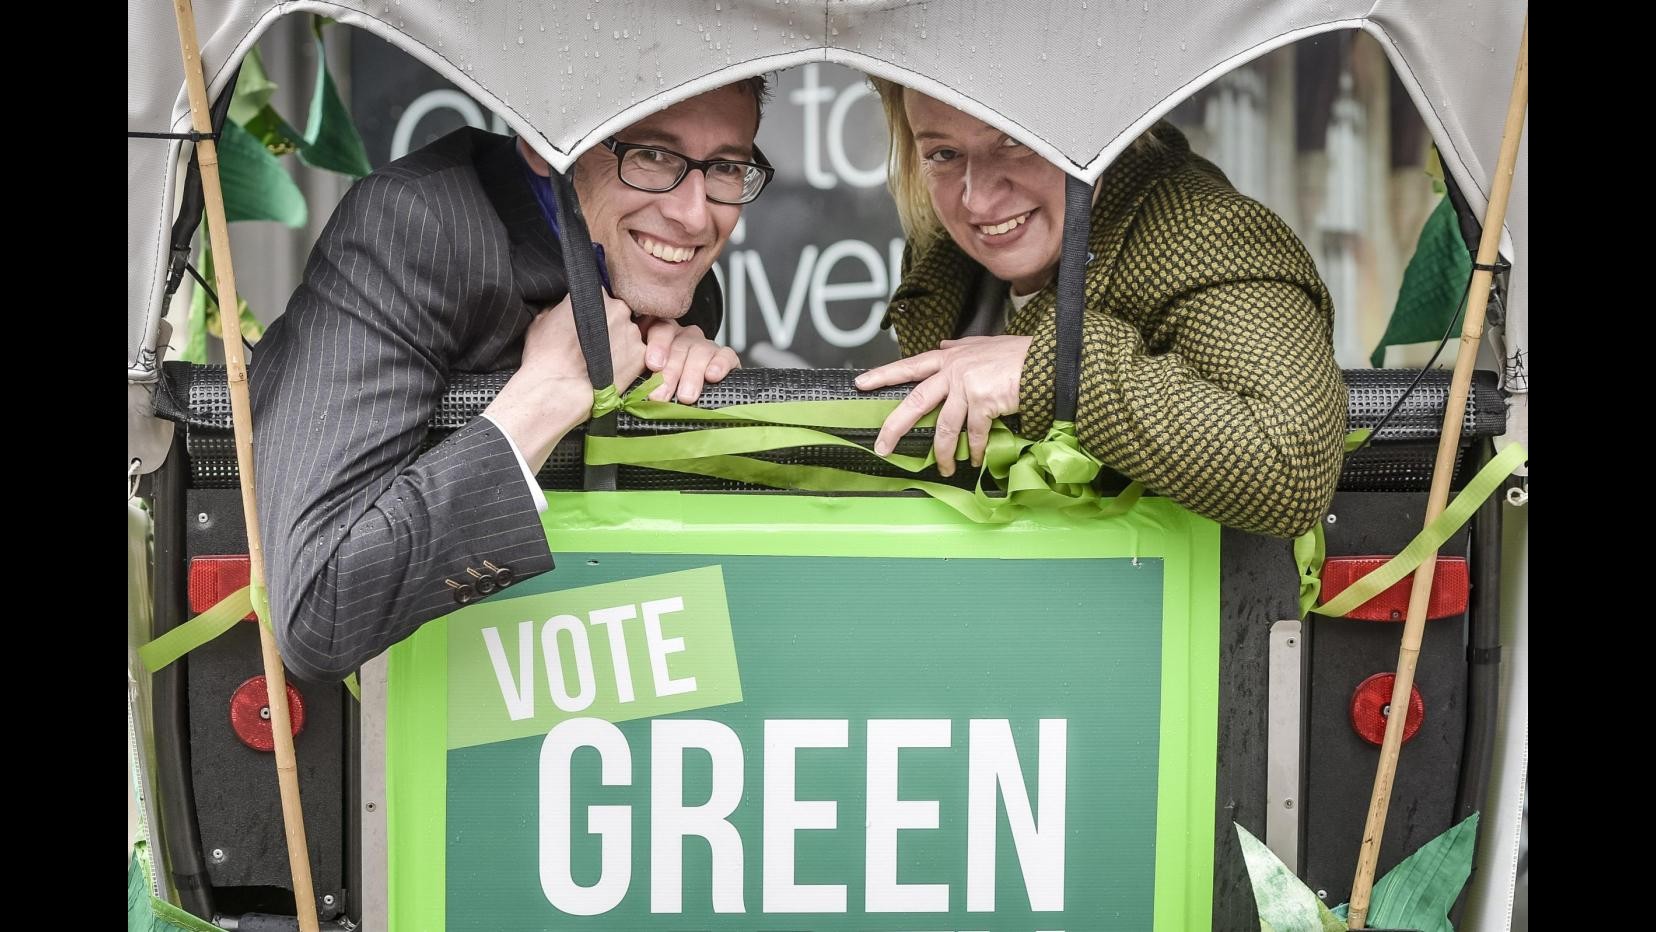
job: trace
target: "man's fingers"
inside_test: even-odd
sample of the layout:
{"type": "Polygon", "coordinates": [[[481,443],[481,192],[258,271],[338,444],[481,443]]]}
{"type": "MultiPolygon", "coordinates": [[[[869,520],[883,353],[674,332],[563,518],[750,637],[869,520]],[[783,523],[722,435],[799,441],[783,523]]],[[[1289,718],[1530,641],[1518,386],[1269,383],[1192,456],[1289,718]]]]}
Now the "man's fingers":
{"type": "Polygon", "coordinates": [[[662,401],[671,400],[678,389],[685,363],[685,355],[684,347],[677,340],[666,352],[666,357],[661,371],[662,383],[650,396],[651,400],[662,401]]]}
{"type": "Polygon", "coordinates": [[[645,361],[648,368],[652,371],[661,371],[664,367],[676,335],[676,328],[668,322],[653,322],[646,325],[645,338],[647,347],[645,361]]]}
{"type": "Polygon", "coordinates": [[[692,404],[698,399],[702,391],[706,374],[717,349],[716,345],[698,337],[691,340],[680,340],[688,345],[677,391],[678,401],[683,404],[692,404]]]}
{"type": "Polygon", "coordinates": [[[741,367],[740,359],[734,350],[728,347],[719,347],[708,366],[706,372],[706,382],[711,383],[716,383],[720,381],[733,370],[741,367]]]}

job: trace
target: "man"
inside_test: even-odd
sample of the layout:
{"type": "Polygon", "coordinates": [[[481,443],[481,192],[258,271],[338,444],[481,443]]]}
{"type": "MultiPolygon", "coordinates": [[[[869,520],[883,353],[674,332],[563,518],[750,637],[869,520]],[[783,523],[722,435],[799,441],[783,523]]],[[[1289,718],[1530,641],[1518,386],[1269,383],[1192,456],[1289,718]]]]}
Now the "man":
{"type": "MultiPolygon", "coordinates": [[[[261,527],[276,635],[288,667],[304,679],[337,679],[431,620],[513,582],[554,568],[538,513],[545,504],[534,477],[558,441],[588,417],[593,396],[572,315],[546,163],[520,141],[466,128],[381,169],[356,184],[329,221],[286,312],[261,340],[252,372],[261,527]],[[421,440],[452,373],[508,370],[517,370],[482,415],[422,455],[421,440]]],[[[573,180],[589,230],[608,270],[607,318],[616,385],[624,390],[647,366],[665,377],[656,397],[690,402],[739,363],[734,353],[712,343],[723,309],[709,269],[748,203],[771,177],[753,148],[766,84],[759,77],[708,92],[643,119],[578,159],[573,180]]]]}

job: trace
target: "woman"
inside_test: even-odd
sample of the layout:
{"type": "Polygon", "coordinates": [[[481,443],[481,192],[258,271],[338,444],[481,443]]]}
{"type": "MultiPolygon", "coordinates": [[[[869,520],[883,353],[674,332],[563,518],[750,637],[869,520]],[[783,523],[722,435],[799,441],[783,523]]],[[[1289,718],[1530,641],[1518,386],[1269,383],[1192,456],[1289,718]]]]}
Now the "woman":
{"type": "MultiPolygon", "coordinates": [[[[1088,248],[1077,431],[1081,444],[1106,465],[1199,513],[1244,530],[1288,538],[1308,530],[1328,508],[1339,476],[1346,395],[1332,351],[1332,304],[1309,255],[1285,223],[1261,205],[1237,193],[1214,165],[1192,154],[1179,131],[1162,122],[1138,140],[1104,173],[1095,189],[1088,248]]],[[[921,383],[884,425],[875,446],[883,455],[927,412],[939,408],[935,442],[941,471],[951,474],[958,435],[964,426],[974,466],[981,463],[991,419],[1016,413],[1024,437],[1044,437],[1054,419],[1057,276],[1062,237],[1065,173],[989,124],[918,92],[876,78],[892,138],[890,181],[908,240],[903,277],[888,310],[905,359],[865,373],[856,382],[861,390],[909,382],[921,383]]]]}

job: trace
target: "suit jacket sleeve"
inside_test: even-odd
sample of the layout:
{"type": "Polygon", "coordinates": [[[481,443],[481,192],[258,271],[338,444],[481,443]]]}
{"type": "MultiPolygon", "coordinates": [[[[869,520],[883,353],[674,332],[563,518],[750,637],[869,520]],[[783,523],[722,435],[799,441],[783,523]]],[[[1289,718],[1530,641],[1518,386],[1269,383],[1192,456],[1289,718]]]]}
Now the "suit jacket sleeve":
{"type": "Polygon", "coordinates": [[[465,331],[468,301],[481,286],[479,269],[467,268],[470,248],[489,232],[467,214],[468,201],[437,198],[416,182],[393,175],[372,175],[351,190],[324,231],[289,307],[257,349],[252,379],[261,534],[266,549],[273,626],[285,661],[296,674],[307,679],[339,679],[427,621],[458,608],[454,584],[475,584],[487,560],[520,579],[553,568],[544,533],[511,445],[496,425],[481,416],[425,453],[419,451],[465,331]]]}

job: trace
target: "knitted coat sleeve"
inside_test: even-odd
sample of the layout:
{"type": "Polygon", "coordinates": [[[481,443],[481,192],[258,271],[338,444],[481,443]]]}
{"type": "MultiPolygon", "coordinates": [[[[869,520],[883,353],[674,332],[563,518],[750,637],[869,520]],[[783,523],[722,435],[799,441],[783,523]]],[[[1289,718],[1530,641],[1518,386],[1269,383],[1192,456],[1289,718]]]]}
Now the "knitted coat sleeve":
{"type": "MultiPolygon", "coordinates": [[[[1155,195],[1124,244],[1114,274],[1088,281],[1077,422],[1079,441],[1101,461],[1198,513],[1248,531],[1288,538],[1308,530],[1328,508],[1338,479],[1346,408],[1344,386],[1332,352],[1332,306],[1309,257],[1290,229],[1268,209],[1233,192],[1228,196],[1184,198],[1155,195]]],[[[1027,436],[1043,436],[1053,422],[1056,322],[1050,310],[1026,324],[1032,343],[1020,384],[1022,431],[1027,436]]]]}

